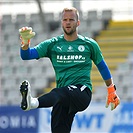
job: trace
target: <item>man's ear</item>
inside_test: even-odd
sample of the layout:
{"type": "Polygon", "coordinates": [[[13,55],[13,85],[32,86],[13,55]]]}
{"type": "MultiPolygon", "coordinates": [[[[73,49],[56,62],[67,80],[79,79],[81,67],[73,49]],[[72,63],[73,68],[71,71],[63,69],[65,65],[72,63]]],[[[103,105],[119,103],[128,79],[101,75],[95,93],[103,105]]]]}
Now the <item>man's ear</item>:
{"type": "Polygon", "coordinates": [[[80,20],[78,20],[77,25],[78,27],[80,24],[80,20]]]}

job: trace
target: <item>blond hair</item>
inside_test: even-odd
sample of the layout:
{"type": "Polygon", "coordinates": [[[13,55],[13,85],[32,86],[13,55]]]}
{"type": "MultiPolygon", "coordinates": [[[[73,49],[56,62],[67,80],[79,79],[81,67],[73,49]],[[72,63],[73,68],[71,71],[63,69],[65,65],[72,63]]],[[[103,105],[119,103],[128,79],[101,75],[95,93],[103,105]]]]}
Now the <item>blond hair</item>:
{"type": "Polygon", "coordinates": [[[62,14],[65,12],[70,11],[74,11],[76,15],[77,20],[79,20],[79,12],[76,8],[72,7],[66,7],[68,8],[64,8],[62,12],[62,14]]]}

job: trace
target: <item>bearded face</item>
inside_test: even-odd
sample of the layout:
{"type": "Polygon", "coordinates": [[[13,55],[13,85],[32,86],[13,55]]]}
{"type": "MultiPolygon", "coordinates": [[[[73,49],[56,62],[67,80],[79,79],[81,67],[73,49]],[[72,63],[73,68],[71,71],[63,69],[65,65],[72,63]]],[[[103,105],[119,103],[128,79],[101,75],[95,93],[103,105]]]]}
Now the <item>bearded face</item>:
{"type": "Polygon", "coordinates": [[[76,14],[72,11],[66,11],[68,12],[64,12],[62,18],[62,26],[63,30],[66,35],[71,35],[75,33],[76,31],[77,26],[78,28],[79,22],[77,19],[76,14]]]}

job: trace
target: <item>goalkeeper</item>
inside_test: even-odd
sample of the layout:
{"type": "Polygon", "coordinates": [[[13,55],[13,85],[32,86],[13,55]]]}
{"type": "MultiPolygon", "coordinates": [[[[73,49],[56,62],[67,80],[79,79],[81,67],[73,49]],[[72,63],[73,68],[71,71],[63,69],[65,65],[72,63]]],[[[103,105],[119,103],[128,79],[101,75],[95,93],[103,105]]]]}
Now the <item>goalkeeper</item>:
{"type": "Polygon", "coordinates": [[[24,60],[39,59],[39,58],[48,57],[51,61],[52,64],[55,71],[56,78],[56,82],[57,86],[48,93],[34,99],[31,95],[30,84],[27,80],[23,81],[20,87],[20,91],[22,96],[21,108],[26,111],[37,108],[53,107],[51,115],[51,129],[52,133],[70,133],[72,124],[74,117],[77,112],[85,110],[89,105],[91,101],[92,93],[92,87],[90,75],[92,67],[92,61],[96,65],[107,87],[107,91],[106,106],[107,108],[111,104],[111,110],[113,110],[117,107],[120,102],[120,100],[116,92],[116,88],[113,82],[110,71],[104,59],[101,51],[99,46],[96,41],[90,38],[79,35],[77,29],[80,24],[78,9],[71,7],[73,8],[64,8],[62,12],[61,24],[64,32],[63,34],[44,41],[40,43],[36,46],[31,48],[30,45],[30,39],[35,36],[35,32],[33,32],[31,27],[24,27],[19,30],[21,42],[21,46],[20,50],[21,54],[21,58],[24,60]]]}

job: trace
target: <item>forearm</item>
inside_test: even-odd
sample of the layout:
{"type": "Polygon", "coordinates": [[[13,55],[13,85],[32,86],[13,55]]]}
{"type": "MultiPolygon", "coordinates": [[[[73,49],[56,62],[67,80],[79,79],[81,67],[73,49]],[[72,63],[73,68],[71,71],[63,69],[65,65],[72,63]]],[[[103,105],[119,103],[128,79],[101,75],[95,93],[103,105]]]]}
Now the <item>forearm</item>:
{"type": "Polygon", "coordinates": [[[111,78],[107,80],[104,80],[107,87],[111,85],[112,83],[113,85],[113,79],[111,78]]]}
{"type": "Polygon", "coordinates": [[[113,83],[113,79],[112,79],[110,71],[107,65],[103,59],[97,66],[97,67],[103,78],[107,87],[107,94],[106,103],[106,107],[108,107],[111,102],[111,110],[113,110],[120,104],[120,100],[117,94],[116,93],[116,87],[113,83]]]}
{"type": "Polygon", "coordinates": [[[98,69],[102,77],[105,82],[106,86],[110,86],[113,82],[113,80],[109,69],[107,65],[103,59],[97,66],[98,69]]]}
{"type": "Polygon", "coordinates": [[[39,55],[36,49],[34,48],[29,48],[29,47],[26,49],[23,48],[23,50],[21,47],[20,51],[20,55],[23,60],[25,60],[38,59],[39,57],[39,55]]]}

